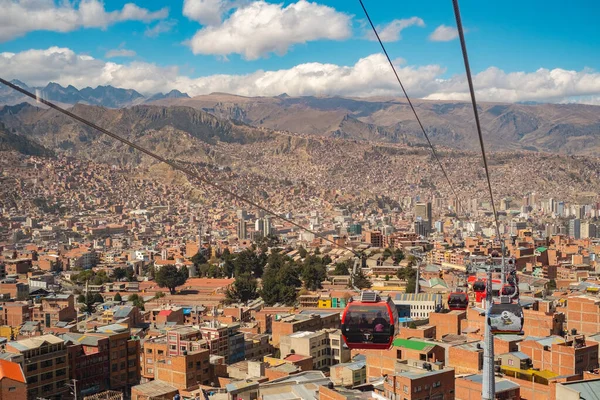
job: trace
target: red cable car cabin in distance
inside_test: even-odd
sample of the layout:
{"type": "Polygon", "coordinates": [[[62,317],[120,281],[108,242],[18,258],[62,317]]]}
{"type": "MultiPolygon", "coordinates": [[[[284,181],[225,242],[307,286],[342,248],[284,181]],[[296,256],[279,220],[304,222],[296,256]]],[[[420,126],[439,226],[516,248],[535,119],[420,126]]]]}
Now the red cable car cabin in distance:
{"type": "Polygon", "coordinates": [[[371,291],[366,291],[361,293],[361,297],[360,301],[351,301],[346,307],[342,316],[342,335],[347,346],[351,349],[365,349],[386,350],[390,348],[395,336],[398,331],[398,316],[395,304],[389,297],[385,300],[381,299],[378,293],[371,291]]]}
{"type": "Polygon", "coordinates": [[[467,294],[464,292],[453,292],[449,294],[447,302],[448,302],[448,308],[451,310],[466,310],[468,306],[469,302],[467,294]]]}
{"type": "Polygon", "coordinates": [[[485,281],[481,280],[476,280],[473,284],[472,288],[475,293],[475,298],[476,302],[482,302],[486,297],[486,285],[485,281]]]}

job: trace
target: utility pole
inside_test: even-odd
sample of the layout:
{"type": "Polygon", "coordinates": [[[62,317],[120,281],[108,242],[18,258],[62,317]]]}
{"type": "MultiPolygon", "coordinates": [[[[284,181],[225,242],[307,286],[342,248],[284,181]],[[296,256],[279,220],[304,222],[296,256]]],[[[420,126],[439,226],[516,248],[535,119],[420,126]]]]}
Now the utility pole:
{"type": "Polygon", "coordinates": [[[491,309],[493,301],[492,292],[492,265],[488,265],[488,274],[486,296],[485,330],[484,333],[484,356],[483,373],[482,396],[482,400],[495,400],[495,381],[494,358],[494,346],[493,337],[491,333],[490,318],[491,309]]]}

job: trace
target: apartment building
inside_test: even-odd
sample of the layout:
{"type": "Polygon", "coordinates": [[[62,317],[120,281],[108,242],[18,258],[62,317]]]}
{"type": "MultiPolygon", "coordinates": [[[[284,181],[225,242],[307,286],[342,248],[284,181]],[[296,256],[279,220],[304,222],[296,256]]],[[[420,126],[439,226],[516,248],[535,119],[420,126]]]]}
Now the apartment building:
{"type": "Polygon", "coordinates": [[[69,368],[66,345],[62,339],[53,335],[45,335],[17,341],[7,342],[5,349],[7,352],[21,354],[24,360],[24,371],[27,382],[27,390],[28,398],[36,398],[39,396],[49,399],[60,399],[63,395],[67,393],[68,388],[66,384],[69,378],[69,368]]]}
{"type": "Polygon", "coordinates": [[[284,357],[290,354],[296,354],[313,357],[313,369],[320,369],[341,363],[347,363],[350,359],[350,350],[343,346],[343,339],[340,330],[326,329],[315,332],[302,331],[281,337],[280,348],[281,356],[284,357]]]}
{"type": "Polygon", "coordinates": [[[534,368],[551,371],[559,375],[571,375],[578,374],[598,368],[598,357],[599,343],[592,341],[586,341],[585,336],[581,335],[563,337],[555,336],[551,336],[546,338],[528,337],[519,344],[520,351],[528,356],[532,360],[534,368]]]}
{"type": "Polygon", "coordinates": [[[455,400],[455,374],[453,369],[440,367],[434,364],[412,360],[406,360],[405,362],[401,362],[396,365],[397,370],[394,374],[386,376],[384,380],[384,394],[386,398],[393,400],[434,399],[455,400]]]}
{"type": "Polygon", "coordinates": [[[69,295],[57,294],[43,298],[41,304],[37,305],[32,308],[32,320],[36,322],[40,322],[42,326],[48,328],[56,326],[57,323],[61,321],[74,321],[77,317],[77,311],[74,304],[74,295],[69,295]]]}
{"type": "Polygon", "coordinates": [[[106,336],[99,334],[90,334],[68,333],[60,336],[65,341],[67,349],[70,373],[69,378],[77,380],[77,396],[85,396],[110,389],[109,369],[110,363],[109,340],[106,336]]]}

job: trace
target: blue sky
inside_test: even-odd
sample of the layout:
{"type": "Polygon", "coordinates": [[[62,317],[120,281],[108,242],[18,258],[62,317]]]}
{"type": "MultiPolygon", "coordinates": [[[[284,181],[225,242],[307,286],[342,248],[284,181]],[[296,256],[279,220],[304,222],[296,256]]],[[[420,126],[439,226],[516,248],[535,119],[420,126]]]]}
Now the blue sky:
{"type": "MultiPolygon", "coordinates": [[[[128,84],[142,92],[161,91],[172,87],[198,94],[221,87],[245,94],[273,94],[280,89],[301,94],[340,94],[344,95],[395,94],[397,89],[360,69],[352,69],[362,81],[358,90],[336,84],[344,70],[329,73],[329,81],[314,81],[309,88],[293,80],[290,73],[265,87],[256,71],[295,71],[295,67],[308,63],[331,64],[340,67],[356,67],[359,60],[375,56],[380,50],[376,42],[365,39],[366,22],[358,0],[323,0],[312,3],[295,13],[292,38],[284,38],[285,34],[254,33],[251,26],[243,27],[242,40],[231,39],[233,43],[221,42],[226,33],[241,26],[229,20],[239,14],[249,13],[256,2],[248,0],[185,0],[195,7],[197,14],[184,16],[184,1],[137,0],[137,5],[146,10],[125,14],[123,2],[90,0],[78,1],[69,6],[72,11],[82,10],[84,3],[103,6],[107,23],[94,23],[94,18],[73,19],[71,26],[65,27],[51,21],[44,25],[26,26],[27,4],[18,0],[0,0],[0,7],[13,6],[14,15],[0,16],[0,52],[22,54],[21,62],[30,60],[23,54],[31,49],[44,50],[57,47],[72,52],[68,68],[45,68],[47,54],[30,58],[39,62],[38,71],[21,71],[14,56],[4,70],[27,83],[40,84],[46,79],[65,84],[70,78],[76,87],[106,83],[121,86],[128,84]],[[164,81],[140,84],[140,70],[154,71],[153,75],[167,75],[164,81]],[[209,21],[205,14],[221,6],[220,19],[209,21]],[[206,78],[225,73],[229,80],[218,84],[206,78]],[[106,57],[111,50],[127,51],[128,57],[106,57]],[[77,58],[85,55],[94,58],[94,65],[86,72],[86,61],[77,58]],[[158,25],[165,28],[163,32],[151,36],[147,33],[158,25]],[[330,18],[318,19],[323,6],[327,6],[330,18]],[[330,20],[339,22],[339,27],[321,28],[330,20]],[[196,46],[187,42],[202,30],[196,46]],[[252,52],[248,49],[253,42],[265,44],[252,52]],[[242,76],[255,73],[254,82],[242,76]],[[282,48],[279,54],[270,50],[271,46],[282,48]],[[108,60],[118,67],[104,65],[108,60]],[[127,80],[125,73],[136,78],[127,80]],[[112,12],[123,14],[107,17],[112,12]],[[113,71],[117,67],[121,76],[113,71]]],[[[501,89],[508,101],[532,100],[600,102],[600,3],[593,1],[514,1],[494,2],[463,0],[460,4],[473,73],[482,73],[480,85],[484,99],[496,100],[492,94],[501,89]],[[525,93],[519,87],[540,81],[525,93]],[[535,73],[541,68],[548,70],[546,74],[535,73]]],[[[402,59],[408,81],[414,81],[415,96],[427,98],[460,98],[465,93],[461,86],[461,77],[464,72],[458,40],[432,41],[429,36],[441,25],[455,27],[451,0],[410,1],[364,0],[374,22],[382,29],[390,22],[418,17],[424,22],[401,29],[400,39],[386,42],[391,57],[402,59]],[[427,67],[436,71],[424,75],[419,69],[427,67]]],[[[43,4],[49,20],[58,18],[51,12],[68,11],[52,0],[35,0],[43,4]]],[[[271,3],[275,12],[298,4],[298,2],[271,3]]],[[[282,10],[282,26],[291,22],[282,10]]],[[[373,57],[374,66],[379,66],[381,60],[373,57]]],[[[244,19],[251,25],[255,19],[244,19]]]]}

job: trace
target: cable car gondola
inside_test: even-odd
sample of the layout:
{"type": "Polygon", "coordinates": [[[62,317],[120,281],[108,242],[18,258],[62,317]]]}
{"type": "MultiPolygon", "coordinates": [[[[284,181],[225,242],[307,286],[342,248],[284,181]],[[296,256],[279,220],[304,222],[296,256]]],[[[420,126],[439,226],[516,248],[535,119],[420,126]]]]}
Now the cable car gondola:
{"type": "Polygon", "coordinates": [[[473,283],[472,287],[475,294],[475,299],[477,303],[482,302],[484,298],[485,300],[486,294],[486,283],[482,280],[477,280],[473,283]]]}
{"type": "Polygon", "coordinates": [[[394,303],[389,297],[385,300],[381,299],[378,293],[371,291],[363,291],[361,295],[360,301],[351,301],[346,307],[343,313],[342,320],[342,335],[347,346],[351,349],[372,349],[385,350],[389,349],[395,336],[398,332],[398,314],[394,303]]]}
{"type": "Polygon", "coordinates": [[[448,299],[448,308],[451,310],[466,310],[468,306],[469,301],[466,292],[456,291],[458,292],[453,292],[449,294],[448,299]]]}
{"type": "Polygon", "coordinates": [[[503,296],[507,296],[511,298],[517,293],[517,289],[515,285],[507,284],[501,288],[500,295],[503,296]]]}
{"type": "Polygon", "coordinates": [[[523,335],[524,315],[523,310],[521,305],[517,303],[511,303],[510,298],[506,296],[500,298],[501,302],[492,304],[489,315],[488,322],[490,326],[492,334],[516,334],[523,335]]]}

